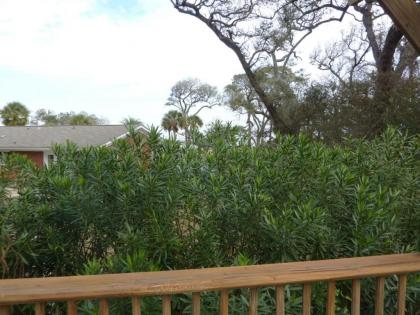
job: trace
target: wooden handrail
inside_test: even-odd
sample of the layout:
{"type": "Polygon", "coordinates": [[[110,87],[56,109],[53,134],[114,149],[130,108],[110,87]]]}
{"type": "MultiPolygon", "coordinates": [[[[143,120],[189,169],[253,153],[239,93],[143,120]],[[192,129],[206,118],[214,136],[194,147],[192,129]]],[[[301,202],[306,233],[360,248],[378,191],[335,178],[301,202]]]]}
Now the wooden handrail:
{"type": "MultiPolygon", "coordinates": [[[[206,291],[221,291],[221,314],[227,314],[227,296],[229,289],[240,288],[254,288],[272,286],[276,286],[278,292],[276,300],[279,306],[278,314],[284,314],[284,284],[304,284],[304,309],[309,315],[310,309],[311,283],[318,281],[328,282],[328,314],[333,314],[335,306],[335,281],[341,280],[354,279],[353,288],[358,291],[353,296],[355,306],[360,303],[360,283],[359,279],[367,277],[377,277],[377,303],[380,307],[383,302],[383,280],[386,275],[400,275],[402,286],[398,296],[400,308],[405,307],[404,301],[406,284],[406,274],[420,271],[420,253],[387,255],[314,261],[247,266],[171,271],[112,274],[89,276],[13,279],[0,280],[0,305],[7,305],[29,303],[37,303],[39,310],[37,314],[43,314],[44,302],[57,301],[69,301],[70,308],[74,309],[74,300],[100,299],[101,314],[107,314],[108,310],[106,298],[125,297],[135,297],[155,295],[163,296],[163,306],[164,314],[169,314],[171,295],[181,293],[194,292],[195,308],[199,310],[199,292],[206,291]]],[[[256,308],[257,290],[251,290],[250,314],[256,314],[256,308]]],[[[139,309],[134,314],[139,314],[140,303],[135,301],[132,305],[139,309]]]]}
{"type": "Polygon", "coordinates": [[[0,280],[0,304],[13,304],[48,301],[60,301],[84,299],[94,299],[108,297],[166,295],[189,292],[213,291],[225,289],[259,287],[320,281],[330,281],[420,272],[420,253],[411,253],[380,256],[313,261],[234,267],[227,267],[189,270],[112,274],[101,275],[40,278],[14,279],[0,280]]]}

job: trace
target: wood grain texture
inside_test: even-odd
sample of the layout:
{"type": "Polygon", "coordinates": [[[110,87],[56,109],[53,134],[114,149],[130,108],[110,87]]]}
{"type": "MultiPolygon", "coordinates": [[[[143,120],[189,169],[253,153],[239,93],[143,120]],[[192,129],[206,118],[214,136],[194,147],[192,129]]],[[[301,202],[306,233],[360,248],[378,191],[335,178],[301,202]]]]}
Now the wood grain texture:
{"type": "Polygon", "coordinates": [[[305,315],[310,315],[311,313],[311,284],[305,283],[303,286],[303,309],[302,314],[305,315]]]}
{"type": "Polygon", "coordinates": [[[132,297],[132,315],[141,315],[141,305],[140,298],[138,297],[132,297]]]}
{"type": "Polygon", "coordinates": [[[46,307],[45,303],[36,303],[35,306],[35,315],[45,315],[46,313],[46,307]]]}
{"type": "Polygon", "coordinates": [[[375,307],[375,315],[383,315],[384,313],[384,290],[385,278],[383,277],[378,277],[376,281],[376,288],[375,307]]]}
{"type": "Polygon", "coordinates": [[[99,302],[99,314],[102,315],[109,315],[109,304],[107,300],[105,299],[101,299],[99,302]]]}
{"type": "Polygon", "coordinates": [[[77,312],[78,310],[76,301],[68,301],[67,304],[67,315],[77,315],[77,312]]]}
{"type": "Polygon", "coordinates": [[[11,315],[11,307],[7,305],[4,305],[0,306],[0,315],[11,315]]]}
{"type": "Polygon", "coordinates": [[[200,315],[201,311],[201,306],[200,293],[198,292],[194,292],[192,295],[192,314],[195,315],[200,315]]]}
{"type": "Polygon", "coordinates": [[[403,315],[405,314],[406,300],[407,277],[406,273],[401,275],[399,275],[399,280],[398,297],[398,301],[397,314],[399,315],[403,315]]]}
{"type": "Polygon", "coordinates": [[[360,279],[354,279],[352,282],[352,302],[351,315],[360,315],[360,309],[361,289],[361,283],[360,279]]]}
{"type": "Polygon", "coordinates": [[[285,315],[285,290],[284,286],[276,286],[276,315],[285,315]]]}
{"type": "Polygon", "coordinates": [[[258,313],[258,289],[256,288],[251,288],[250,291],[249,306],[249,310],[248,314],[251,315],[257,315],[258,313]]]}
{"type": "Polygon", "coordinates": [[[121,297],[157,295],[168,295],[180,293],[208,291],[213,291],[225,289],[272,286],[320,281],[331,281],[367,277],[371,276],[375,277],[396,274],[402,274],[420,271],[420,253],[412,253],[410,254],[402,254],[330,260],[234,267],[214,268],[191,270],[114,274],[101,275],[21,279],[10,279],[0,280],[0,304],[9,304],[29,303],[43,301],[59,301],[121,297]]]}
{"type": "Polygon", "coordinates": [[[336,283],[332,281],[331,281],[329,282],[328,283],[327,304],[327,308],[326,311],[327,315],[334,315],[335,313],[336,292],[336,283]]]}
{"type": "Polygon", "coordinates": [[[380,0],[381,4],[385,10],[391,17],[395,23],[417,50],[420,54],[420,5],[416,5],[414,0],[380,0]]]}
{"type": "Polygon", "coordinates": [[[228,315],[229,297],[229,291],[227,290],[221,290],[220,295],[220,307],[219,314],[222,315],[228,315]]]}
{"type": "Polygon", "coordinates": [[[171,296],[169,295],[164,295],[166,296],[162,296],[162,314],[165,315],[171,315],[171,296]]]}

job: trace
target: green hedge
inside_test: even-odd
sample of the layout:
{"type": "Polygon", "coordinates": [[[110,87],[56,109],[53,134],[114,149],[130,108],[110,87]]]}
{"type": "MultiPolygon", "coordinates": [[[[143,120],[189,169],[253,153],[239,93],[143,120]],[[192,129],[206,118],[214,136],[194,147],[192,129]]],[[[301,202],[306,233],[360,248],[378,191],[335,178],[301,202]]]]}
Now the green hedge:
{"type": "MultiPolygon", "coordinates": [[[[216,124],[207,135],[194,134],[193,145],[185,146],[174,140],[162,139],[157,130],[152,129],[149,136],[133,135],[132,141],[120,141],[110,148],[103,147],[80,149],[71,144],[56,148],[57,162],[49,167],[38,169],[20,157],[10,157],[2,170],[3,174],[15,173],[14,183],[21,194],[16,198],[7,198],[3,188],[11,184],[10,176],[5,175],[2,180],[0,214],[0,254],[2,258],[0,268],[3,278],[159,270],[254,264],[383,254],[415,251],[420,239],[420,193],[419,137],[407,137],[392,129],[373,141],[348,140],[340,147],[329,147],[302,137],[279,137],[276,142],[265,146],[251,147],[237,128],[216,124]]],[[[411,276],[409,280],[409,315],[420,309],[420,277],[411,276]]],[[[350,282],[338,282],[338,314],[349,314],[351,287],[350,282]]],[[[373,314],[374,285],[371,278],[363,282],[362,314],[373,314]]],[[[233,291],[231,299],[232,314],[246,314],[247,290],[233,291]]],[[[287,309],[290,314],[300,313],[301,287],[289,285],[287,309]]],[[[325,284],[316,284],[313,290],[314,314],[324,314],[325,284]]],[[[260,295],[260,314],[273,314],[273,288],[265,288],[260,295]]],[[[387,279],[387,314],[395,311],[397,285],[395,277],[387,279]]],[[[190,296],[182,295],[174,298],[174,314],[188,314],[190,310],[190,296]]],[[[206,293],[203,300],[204,314],[217,314],[217,299],[215,293],[206,293]]],[[[159,314],[160,300],[149,297],[144,304],[146,314],[159,314]]],[[[129,312],[126,300],[112,302],[113,314],[124,314],[129,312]]],[[[84,314],[95,314],[97,307],[94,302],[86,302],[81,305],[84,314]]],[[[60,309],[61,305],[50,305],[51,309],[60,309]]],[[[28,312],[24,308],[15,312],[28,312]]]]}

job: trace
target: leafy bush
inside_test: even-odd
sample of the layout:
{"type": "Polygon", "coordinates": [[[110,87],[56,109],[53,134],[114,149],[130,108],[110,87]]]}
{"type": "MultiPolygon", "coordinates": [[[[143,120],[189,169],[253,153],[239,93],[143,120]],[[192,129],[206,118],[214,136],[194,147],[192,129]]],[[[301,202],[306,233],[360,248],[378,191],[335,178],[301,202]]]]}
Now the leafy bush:
{"type": "MultiPolygon", "coordinates": [[[[1,182],[3,188],[12,181],[19,191],[18,198],[2,198],[0,205],[0,270],[4,278],[178,269],[308,260],[383,254],[414,251],[419,242],[420,214],[419,138],[403,136],[391,128],[381,137],[371,141],[348,139],[343,146],[329,147],[303,137],[278,137],[276,142],[265,146],[251,147],[239,128],[217,124],[206,134],[193,134],[193,145],[184,145],[174,140],[161,139],[158,130],[152,129],[147,137],[135,135],[128,141],[117,141],[114,146],[79,149],[70,144],[56,148],[57,162],[49,167],[38,169],[19,158],[9,158],[3,170],[14,170],[16,179],[4,176],[1,182]]],[[[337,304],[340,314],[349,314],[351,283],[344,281],[337,284],[337,304]]],[[[420,277],[409,278],[408,305],[410,315],[420,308],[420,277]]],[[[363,283],[362,314],[373,313],[374,286],[371,278],[363,283]]],[[[233,291],[230,302],[233,314],[246,314],[247,289],[233,291]]],[[[291,314],[300,313],[301,287],[289,285],[287,311],[291,314]]],[[[260,314],[273,314],[274,298],[272,287],[260,291],[260,314]]],[[[314,313],[324,313],[325,284],[316,284],[313,290],[314,313]]],[[[395,277],[387,280],[387,313],[394,312],[397,286],[395,277]]],[[[203,314],[215,314],[217,307],[217,292],[203,294],[203,314]]],[[[181,295],[173,299],[174,312],[189,314],[191,296],[181,295]]],[[[159,314],[160,298],[148,298],[144,305],[146,314],[159,314]]],[[[112,302],[113,314],[129,313],[127,300],[112,302]]],[[[83,314],[95,313],[96,305],[92,302],[84,302],[80,307],[83,314]]],[[[50,307],[58,310],[63,307],[55,304],[50,307]]]]}

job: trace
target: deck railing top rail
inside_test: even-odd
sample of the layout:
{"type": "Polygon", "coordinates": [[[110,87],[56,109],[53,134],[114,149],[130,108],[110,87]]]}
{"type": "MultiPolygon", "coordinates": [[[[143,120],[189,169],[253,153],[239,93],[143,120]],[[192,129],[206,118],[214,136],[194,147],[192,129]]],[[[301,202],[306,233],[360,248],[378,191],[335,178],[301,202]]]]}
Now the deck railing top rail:
{"type": "Polygon", "coordinates": [[[260,265],[237,267],[228,267],[188,270],[116,274],[42,278],[12,279],[0,280],[0,304],[15,304],[46,301],[60,301],[84,299],[94,299],[129,296],[167,295],[180,293],[209,291],[239,288],[248,288],[320,281],[330,281],[382,276],[394,274],[405,274],[420,271],[420,253],[413,253],[409,254],[401,254],[340,259],[260,265]]]}

